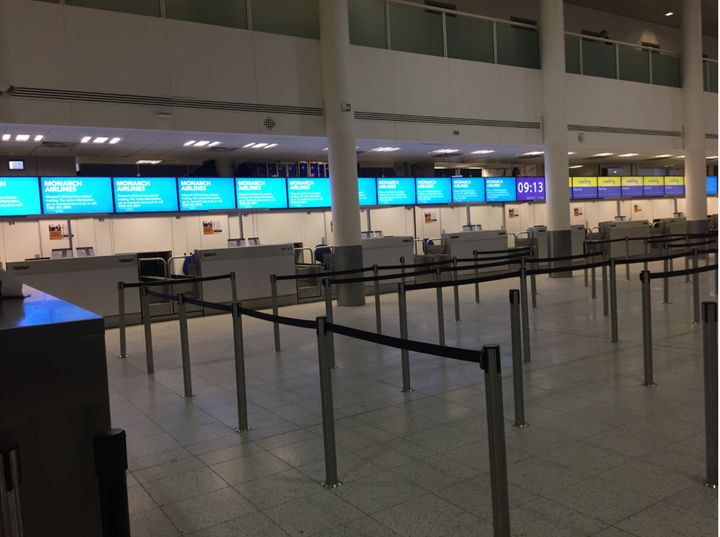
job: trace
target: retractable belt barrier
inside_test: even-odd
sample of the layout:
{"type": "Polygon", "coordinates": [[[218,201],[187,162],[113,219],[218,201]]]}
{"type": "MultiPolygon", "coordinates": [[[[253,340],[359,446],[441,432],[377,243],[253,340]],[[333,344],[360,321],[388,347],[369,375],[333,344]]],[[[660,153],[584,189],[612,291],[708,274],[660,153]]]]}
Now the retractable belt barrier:
{"type": "Polygon", "coordinates": [[[224,274],[215,276],[188,278],[177,278],[160,280],[149,282],[131,282],[133,283],[120,282],[125,288],[146,287],[152,287],[177,284],[199,283],[227,279],[232,278],[231,274],[224,274]]]}

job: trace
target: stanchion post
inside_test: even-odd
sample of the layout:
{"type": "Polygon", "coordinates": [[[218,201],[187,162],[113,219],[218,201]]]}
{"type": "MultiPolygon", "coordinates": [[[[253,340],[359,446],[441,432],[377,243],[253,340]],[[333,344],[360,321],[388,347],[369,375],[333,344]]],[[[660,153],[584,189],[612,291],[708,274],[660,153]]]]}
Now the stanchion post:
{"type": "MultiPolygon", "coordinates": [[[[699,278],[699,272],[692,273],[693,301],[693,320],[694,324],[698,324],[700,321],[700,301],[699,278]]],[[[697,270],[699,266],[699,253],[696,247],[693,251],[693,270],[697,270]]]]}
{"type": "Polygon", "coordinates": [[[487,415],[489,456],[493,520],[493,537],[510,537],[510,518],[505,437],[505,430],[503,404],[500,353],[499,345],[488,345],[483,347],[482,354],[481,366],[484,371],[487,415]]]}
{"type": "Polygon", "coordinates": [[[118,303],[119,343],[120,351],[119,358],[127,358],[126,326],[125,311],[125,285],[123,281],[117,282],[118,296],[118,303]]]}
{"type": "MultiPolygon", "coordinates": [[[[685,259],[685,271],[689,271],[690,268],[690,256],[686,254],[685,259]]],[[[685,283],[689,283],[690,281],[690,276],[689,272],[685,274],[685,283]]]]}
{"type": "MultiPolygon", "coordinates": [[[[477,266],[478,262],[478,252],[474,250],[473,254],[474,260],[474,278],[477,280],[479,277],[479,270],[477,266]]],[[[480,299],[479,282],[476,281],[474,285],[475,295],[475,303],[480,303],[480,299]]]]}
{"type": "MultiPolygon", "coordinates": [[[[325,307],[325,317],[328,323],[332,323],[333,321],[332,286],[329,278],[324,278],[323,283],[325,307]]],[[[325,335],[331,342],[328,349],[328,357],[331,368],[335,369],[334,342],[334,334],[330,332],[325,335]]]]}
{"type": "Polygon", "coordinates": [[[405,257],[401,255],[400,259],[401,271],[401,281],[404,285],[406,283],[405,276],[405,257]]]}
{"type": "Polygon", "coordinates": [[[603,264],[601,268],[602,284],[602,294],[603,316],[609,316],[608,293],[608,267],[607,262],[604,258],[603,261],[607,264],[603,264]]]}
{"type": "MultiPolygon", "coordinates": [[[[531,298],[532,308],[535,309],[537,308],[537,294],[536,275],[531,273],[530,278],[531,298]]],[[[540,267],[536,263],[536,268],[540,267]]]]}
{"type": "Polygon", "coordinates": [[[530,340],[529,331],[529,312],[527,292],[527,286],[526,263],[525,259],[521,259],[520,278],[520,297],[521,305],[522,327],[522,342],[523,358],[524,362],[530,362],[531,360],[530,340]]]}
{"type": "MultiPolygon", "coordinates": [[[[591,298],[596,300],[597,296],[596,275],[596,267],[594,266],[592,267],[591,268],[591,298]]],[[[594,264],[595,262],[594,258],[590,258],[592,259],[592,263],[594,264]]]]}
{"type": "Polygon", "coordinates": [[[233,302],[237,301],[238,299],[237,284],[236,274],[234,271],[229,274],[230,285],[231,289],[231,298],[233,302]]]}
{"type": "MultiPolygon", "coordinates": [[[[589,283],[588,280],[588,270],[586,267],[584,270],[584,284],[585,288],[587,288],[589,283]]],[[[583,245],[583,255],[587,255],[587,246],[584,240],[583,245]]]]}
{"type": "MultiPolygon", "coordinates": [[[[669,301],[669,279],[666,275],[663,279],[663,303],[668,305],[669,301]]],[[[669,263],[667,258],[663,260],[663,270],[666,274],[670,270],[669,263]]]]}
{"type": "MultiPolygon", "coordinates": [[[[629,236],[625,236],[625,256],[626,260],[629,260],[630,254],[630,245],[629,236]]],[[[627,263],[625,264],[626,270],[626,281],[630,281],[630,265],[631,264],[627,263]]]]}
{"type": "Polygon", "coordinates": [[[435,270],[436,295],[437,309],[438,335],[438,341],[440,345],[445,345],[444,309],[443,300],[443,289],[441,286],[441,267],[437,266],[435,270]]]}
{"type": "Polygon", "coordinates": [[[654,386],[653,375],[653,360],[652,337],[651,295],[651,280],[649,271],[642,271],[640,277],[642,288],[642,315],[643,337],[644,386],[654,386]]]}
{"type": "MultiPolygon", "coordinates": [[[[272,300],[272,311],[274,316],[278,316],[278,299],[277,278],[277,274],[271,274],[270,276],[272,300]]],[[[273,324],[274,344],[274,349],[276,353],[281,351],[280,326],[278,322],[274,320],[273,324]]]]}
{"type": "Polygon", "coordinates": [[[704,375],[705,407],[706,459],[706,476],[705,483],[708,487],[717,488],[718,482],[718,335],[717,331],[718,313],[716,302],[702,302],[703,339],[704,375]]]}
{"type": "Polygon", "coordinates": [[[455,284],[453,287],[454,304],[454,308],[455,322],[460,321],[460,316],[459,293],[458,279],[457,264],[457,258],[453,258],[452,262],[453,268],[453,276],[455,284]]]}
{"type": "Polygon", "coordinates": [[[238,430],[242,432],[248,431],[248,420],[245,367],[241,305],[239,302],[232,302],[232,318],[235,370],[237,399],[238,421],[238,430]]]}
{"type": "Polygon", "coordinates": [[[143,319],[146,354],[146,365],[148,374],[154,374],[154,362],[152,336],[151,320],[149,306],[147,291],[146,287],[140,287],[141,313],[143,319]]]}
{"type": "Polygon", "coordinates": [[[186,307],[183,294],[178,294],[177,300],[178,306],[178,314],[180,333],[181,352],[184,389],[184,395],[187,399],[193,397],[189,345],[189,340],[187,314],[186,307]]]}
{"type": "Polygon", "coordinates": [[[609,268],[609,283],[610,305],[611,327],[611,342],[618,342],[618,322],[617,299],[617,287],[616,266],[615,259],[611,257],[609,268]]]}
{"type": "Polygon", "coordinates": [[[511,315],[512,362],[513,374],[514,404],[515,419],[514,426],[522,428],[527,426],[525,419],[522,353],[521,319],[520,304],[520,291],[512,288],[509,292],[511,315]]]}
{"type": "Polygon", "coordinates": [[[335,436],[334,417],[331,373],[332,363],[329,351],[333,343],[329,336],[333,333],[327,331],[327,319],[320,316],[317,320],[317,338],[319,362],[321,401],[325,463],[325,480],[322,485],[326,488],[335,488],[343,484],[338,480],[335,436]]]}
{"type": "Polygon", "coordinates": [[[382,318],[380,296],[380,284],[378,279],[379,275],[379,267],[376,263],[372,268],[373,272],[373,276],[375,279],[373,283],[374,291],[374,302],[376,321],[376,330],[377,334],[382,334],[382,318]]]}
{"type": "MultiPolygon", "coordinates": [[[[649,252],[648,249],[648,238],[644,238],[643,243],[644,241],[644,256],[647,257],[649,252]]],[[[648,269],[648,263],[646,260],[643,264],[643,270],[647,271],[648,269]]],[[[667,245],[666,247],[666,252],[667,250],[667,245]]]]}
{"type": "MultiPolygon", "coordinates": [[[[408,327],[407,312],[406,291],[404,283],[400,283],[398,287],[399,320],[400,330],[400,338],[406,340],[408,339],[408,327]]],[[[407,349],[401,349],[402,382],[403,386],[402,391],[404,393],[408,393],[412,391],[410,379],[409,352],[407,349]]]]}

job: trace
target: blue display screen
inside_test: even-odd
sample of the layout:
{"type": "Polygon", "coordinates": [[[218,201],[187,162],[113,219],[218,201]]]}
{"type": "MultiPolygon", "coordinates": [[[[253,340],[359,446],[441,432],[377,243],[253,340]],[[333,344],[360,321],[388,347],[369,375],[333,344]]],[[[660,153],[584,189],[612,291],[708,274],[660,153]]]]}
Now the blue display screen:
{"type": "Polygon", "coordinates": [[[376,178],[358,178],[358,184],[359,202],[360,206],[372,206],[377,205],[377,195],[376,178]]]}
{"type": "Polygon", "coordinates": [[[714,196],[718,195],[718,176],[706,176],[706,191],[707,195],[714,196]]]}
{"type": "Polygon", "coordinates": [[[378,205],[414,205],[416,202],[415,189],[415,178],[399,177],[401,178],[377,178],[378,205]]]}
{"type": "Polygon", "coordinates": [[[570,179],[572,183],[571,194],[572,199],[594,199],[598,198],[597,177],[574,177],[570,179]]]}
{"type": "Polygon", "coordinates": [[[619,198],[621,195],[621,190],[622,186],[620,177],[606,176],[598,177],[598,197],[602,199],[611,198],[619,198]]]}
{"type": "Polygon", "coordinates": [[[284,178],[236,178],[237,206],[240,209],[284,209],[288,207],[287,192],[287,180],[284,178]]]}
{"type": "Polygon", "coordinates": [[[41,213],[40,194],[38,179],[37,177],[0,177],[0,216],[8,216],[37,215],[41,213]]]}
{"type": "Polygon", "coordinates": [[[622,188],[621,186],[622,197],[638,197],[638,198],[643,196],[643,184],[642,177],[622,177],[622,188]]]}
{"type": "Polygon", "coordinates": [[[290,208],[325,208],[331,206],[331,190],[329,178],[293,178],[288,180],[288,202],[290,208]]]}
{"type": "Polygon", "coordinates": [[[110,177],[41,177],[41,187],[43,212],[47,214],[113,213],[113,201],[110,177]]]}
{"type": "Polygon", "coordinates": [[[448,204],[452,202],[451,185],[451,179],[447,177],[442,178],[416,178],[416,195],[417,203],[421,205],[434,204],[448,204]]]}
{"type": "Polygon", "coordinates": [[[499,202],[512,202],[516,201],[516,192],[515,177],[489,177],[485,178],[486,192],[486,200],[488,203],[499,202]]]}
{"type": "Polygon", "coordinates": [[[176,178],[162,177],[117,177],[112,179],[115,198],[115,209],[117,213],[164,212],[171,212],[178,211],[177,183],[176,178]]]}
{"type": "Polygon", "coordinates": [[[234,209],[236,206],[235,202],[234,179],[225,177],[223,178],[178,178],[178,187],[180,207],[180,211],[200,211],[234,209]]]}
{"type": "Polygon", "coordinates": [[[485,201],[485,179],[481,177],[466,178],[468,177],[454,177],[452,180],[452,195],[453,203],[477,203],[485,201]]]}

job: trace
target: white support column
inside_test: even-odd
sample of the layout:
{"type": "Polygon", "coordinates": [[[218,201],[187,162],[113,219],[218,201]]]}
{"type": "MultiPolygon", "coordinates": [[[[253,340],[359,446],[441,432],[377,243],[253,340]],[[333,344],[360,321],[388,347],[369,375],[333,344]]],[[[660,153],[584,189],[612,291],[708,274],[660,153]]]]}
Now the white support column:
{"type": "Polygon", "coordinates": [[[539,23],[543,104],[543,127],[544,159],[546,183],[547,225],[550,238],[550,253],[554,256],[569,255],[571,248],[570,225],[570,205],[568,181],[569,169],[567,131],[564,11],[563,0],[540,0],[540,19],[539,23]]]}
{"type": "Polygon", "coordinates": [[[682,62],[683,129],[685,157],[684,161],[688,227],[690,232],[703,233],[707,231],[707,214],[705,178],[706,174],[705,155],[705,134],[703,110],[702,43],[701,10],[701,0],[683,0],[681,17],[683,45],[682,62]]]}
{"type": "MultiPolygon", "coordinates": [[[[332,218],[334,233],[334,250],[337,270],[362,268],[362,254],[357,177],[356,139],[350,85],[350,50],[347,0],[320,0],[321,59],[323,78],[324,108],[332,193],[332,218]]],[[[364,304],[364,285],[360,284],[342,285],[338,287],[338,304],[349,306],[364,304]]]]}

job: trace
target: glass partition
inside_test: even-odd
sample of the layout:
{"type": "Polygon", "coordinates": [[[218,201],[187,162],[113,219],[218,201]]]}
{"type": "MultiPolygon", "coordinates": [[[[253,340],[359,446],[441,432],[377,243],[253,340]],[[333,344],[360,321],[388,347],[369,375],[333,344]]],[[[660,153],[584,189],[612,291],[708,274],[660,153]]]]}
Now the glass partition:
{"type": "Polygon", "coordinates": [[[391,3],[389,7],[391,36],[390,41],[392,49],[402,51],[429,55],[444,56],[442,17],[439,12],[411,6],[391,3]]]}
{"type": "Polygon", "coordinates": [[[539,54],[538,31],[534,28],[530,28],[510,23],[496,22],[497,36],[497,63],[505,65],[532,68],[540,68],[539,54]]]}
{"type": "Polygon", "coordinates": [[[248,29],[246,0],[214,0],[210,3],[206,0],[165,0],[166,18],[244,29],[248,29]]]}
{"type": "Polygon", "coordinates": [[[676,87],[681,87],[681,81],[680,58],[676,56],[672,56],[659,52],[654,51],[651,53],[652,61],[652,83],[655,84],[676,87]]]}
{"type": "Polygon", "coordinates": [[[579,37],[565,34],[565,39],[566,72],[576,74],[581,74],[579,43],[579,37]]]}
{"type": "Polygon", "coordinates": [[[258,31],[305,38],[319,39],[319,15],[318,0],[251,0],[253,30],[258,31]]]}
{"type": "Polygon", "coordinates": [[[582,73],[586,75],[610,78],[617,78],[615,47],[613,43],[582,38],[582,73]]]}
{"type": "Polygon", "coordinates": [[[623,80],[646,83],[650,83],[650,61],[648,49],[618,44],[619,62],[619,78],[623,80]]]}
{"type": "Polygon", "coordinates": [[[446,15],[447,49],[448,57],[466,60],[494,63],[493,36],[493,25],[492,21],[458,15],[446,15]]]}
{"type": "Polygon", "coordinates": [[[160,0],[66,0],[65,3],[69,5],[121,12],[135,14],[153,16],[159,17],[161,15],[160,4],[160,0]]]}
{"type": "Polygon", "coordinates": [[[387,38],[385,0],[350,0],[348,4],[350,40],[351,44],[380,48],[387,48],[387,38]]]}

